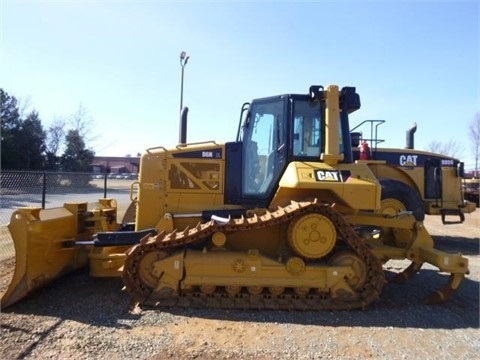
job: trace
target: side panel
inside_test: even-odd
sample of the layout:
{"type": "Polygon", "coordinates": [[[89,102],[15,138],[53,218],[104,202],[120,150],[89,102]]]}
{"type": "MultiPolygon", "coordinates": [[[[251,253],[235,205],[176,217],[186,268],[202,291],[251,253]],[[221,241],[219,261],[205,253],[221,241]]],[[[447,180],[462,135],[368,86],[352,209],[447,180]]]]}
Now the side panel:
{"type": "Polygon", "coordinates": [[[279,188],[272,202],[271,207],[284,206],[292,200],[302,201],[309,199],[316,198],[320,201],[324,201],[334,203],[343,208],[344,212],[354,212],[360,210],[371,210],[378,209],[380,205],[381,188],[376,178],[367,165],[361,164],[339,164],[332,166],[319,162],[293,162],[288,165],[279,183],[279,188]]]}
{"type": "Polygon", "coordinates": [[[142,157],[140,172],[136,224],[136,231],[157,226],[167,212],[173,215],[182,214],[198,214],[205,210],[222,208],[224,204],[224,183],[225,163],[224,159],[225,149],[224,145],[209,143],[180,146],[173,150],[168,150],[164,148],[149,149],[142,157]]]}

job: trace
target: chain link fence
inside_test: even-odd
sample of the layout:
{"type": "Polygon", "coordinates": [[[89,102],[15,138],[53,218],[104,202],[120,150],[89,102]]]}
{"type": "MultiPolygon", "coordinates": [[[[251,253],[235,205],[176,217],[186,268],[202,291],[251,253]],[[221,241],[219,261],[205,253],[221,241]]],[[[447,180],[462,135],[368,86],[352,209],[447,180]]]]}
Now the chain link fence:
{"type": "Polygon", "coordinates": [[[105,174],[101,174],[62,172],[7,171],[2,170],[0,174],[0,260],[14,256],[13,244],[7,226],[14,211],[22,207],[38,207],[46,209],[63,206],[65,202],[82,202],[95,203],[101,198],[107,197],[116,199],[118,204],[118,217],[121,221],[123,213],[130,203],[130,185],[133,181],[130,177],[120,178],[105,174]]]}

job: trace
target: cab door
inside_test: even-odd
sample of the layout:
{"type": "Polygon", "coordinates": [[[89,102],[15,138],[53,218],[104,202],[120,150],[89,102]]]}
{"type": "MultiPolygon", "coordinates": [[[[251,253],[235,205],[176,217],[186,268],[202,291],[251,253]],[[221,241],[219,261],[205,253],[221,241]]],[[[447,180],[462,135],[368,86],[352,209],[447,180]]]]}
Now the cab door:
{"type": "Polygon", "coordinates": [[[249,114],[249,118],[243,131],[243,175],[242,198],[262,199],[266,206],[273,195],[282,172],[286,164],[286,141],[287,137],[286,124],[286,100],[282,97],[278,97],[255,102],[252,103],[249,114]]]}
{"type": "Polygon", "coordinates": [[[442,200],[443,196],[442,191],[442,176],[441,159],[427,159],[424,166],[425,172],[425,198],[427,199],[442,200]]]}

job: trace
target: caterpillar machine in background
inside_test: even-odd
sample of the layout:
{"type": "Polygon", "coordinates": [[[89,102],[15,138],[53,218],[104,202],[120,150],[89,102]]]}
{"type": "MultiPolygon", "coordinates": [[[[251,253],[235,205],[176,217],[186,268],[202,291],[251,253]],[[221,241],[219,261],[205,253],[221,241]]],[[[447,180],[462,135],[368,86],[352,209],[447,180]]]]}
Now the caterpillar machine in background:
{"type": "MultiPolygon", "coordinates": [[[[415,191],[422,200],[423,208],[419,206],[415,209],[414,204],[410,204],[410,209],[415,211],[417,218],[423,218],[423,214],[436,215],[441,215],[443,224],[462,223],[465,218],[464,214],[475,211],[475,202],[465,197],[464,193],[465,183],[464,163],[454,157],[423,151],[414,150],[414,135],[418,126],[414,124],[407,132],[405,149],[378,148],[378,144],[386,141],[378,138],[378,127],[383,124],[386,120],[366,120],[351,129],[352,148],[354,160],[359,160],[367,162],[369,167],[383,185],[389,184],[383,187],[392,189],[398,186],[404,187],[406,185],[415,191]],[[370,128],[370,138],[365,138],[362,133],[356,130],[370,128]],[[447,220],[447,216],[458,216],[458,221],[447,220]],[[369,142],[372,146],[370,149],[369,142]]],[[[406,210],[405,203],[396,202],[392,199],[388,203],[384,201],[384,207],[391,207],[391,211],[406,210]]]]}
{"type": "Polygon", "coordinates": [[[115,199],[101,199],[98,204],[66,203],[64,207],[46,210],[26,208],[15,211],[9,225],[16,251],[16,269],[11,283],[1,301],[3,307],[10,305],[66,271],[90,264],[90,275],[99,277],[122,276],[126,290],[136,302],[147,305],[201,307],[275,309],[343,309],[364,308],[378,298],[386,281],[382,265],[391,259],[408,259],[412,263],[391,281],[409,280],[426,262],[451,275],[445,285],[427,298],[430,303],[443,302],[453,295],[468,272],[468,260],[460,254],[445,253],[434,248],[434,243],[423,224],[423,201],[416,191],[398,178],[378,178],[369,161],[354,161],[349,128],[349,114],[360,108],[360,99],[354,87],[312,86],[308,95],[290,94],[259,99],[243,104],[236,141],[221,144],[212,142],[186,144],[186,111],[182,115],[180,142],[173,150],[160,147],[147,149],[141,158],[140,177],[131,187],[132,209],[136,210],[134,223],[118,223],[115,199]]]}
{"type": "Polygon", "coordinates": [[[476,207],[480,207],[480,195],[479,197],[480,189],[480,179],[476,178],[467,178],[469,179],[465,179],[463,188],[464,194],[465,199],[477,205],[476,206],[476,207]]]}

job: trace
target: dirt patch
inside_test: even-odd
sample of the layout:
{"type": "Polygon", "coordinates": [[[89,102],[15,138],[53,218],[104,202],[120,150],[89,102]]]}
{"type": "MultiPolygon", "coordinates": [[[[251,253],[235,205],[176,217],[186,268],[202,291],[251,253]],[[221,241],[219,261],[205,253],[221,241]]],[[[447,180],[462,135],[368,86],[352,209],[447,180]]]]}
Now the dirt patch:
{"type": "MultiPolygon", "coordinates": [[[[406,284],[387,284],[379,299],[364,311],[311,312],[261,311],[173,308],[151,309],[145,308],[137,314],[129,313],[129,296],[121,291],[122,283],[119,278],[105,279],[90,278],[87,270],[74,273],[55,282],[1,313],[1,335],[0,354],[2,358],[42,359],[47,358],[121,359],[128,358],[152,359],[179,358],[215,359],[220,358],[266,359],[280,358],[311,359],[404,358],[469,359],[477,357],[480,352],[479,313],[480,258],[479,253],[480,211],[467,215],[465,223],[445,226],[439,217],[426,216],[425,225],[434,238],[437,247],[446,251],[463,253],[468,259],[471,273],[463,283],[459,291],[451,301],[437,306],[425,305],[421,300],[431,291],[441,286],[449,277],[439,273],[432,266],[424,266],[417,276],[406,284]]],[[[407,261],[391,261],[384,267],[388,277],[409,265],[407,261]]],[[[11,263],[4,263],[0,264],[3,272],[11,263]]]]}

